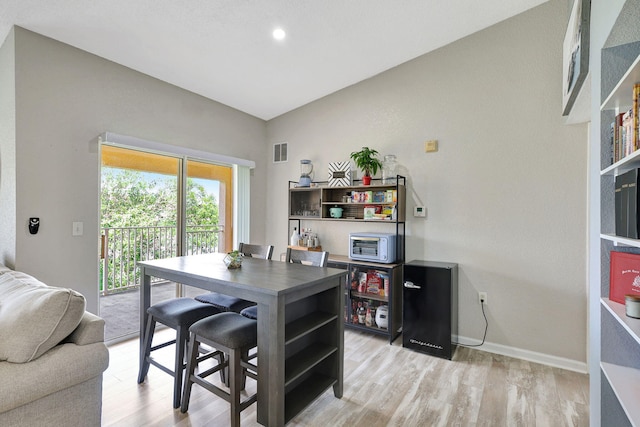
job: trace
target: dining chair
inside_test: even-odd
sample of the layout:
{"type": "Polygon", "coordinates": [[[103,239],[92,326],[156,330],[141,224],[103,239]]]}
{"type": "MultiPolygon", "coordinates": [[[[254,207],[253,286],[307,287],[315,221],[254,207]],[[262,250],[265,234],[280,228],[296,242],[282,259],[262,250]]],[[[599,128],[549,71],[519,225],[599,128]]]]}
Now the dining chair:
{"type": "Polygon", "coordinates": [[[182,396],[181,412],[186,413],[188,409],[192,386],[195,383],[229,402],[231,415],[231,426],[240,427],[240,412],[257,401],[257,392],[241,401],[241,392],[244,388],[246,376],[258,381],[257,366],[248,362],[248,351],[257,345],[257,322],[232,312],[224,312],[196,322],[190,328],[190,338],[186,374],[182,396]],[[228,370],[227,381],[229,392],[204,379],[210,375],[223,369],[228,370]],[[195,371],[199,363],[222,352],[228,355],[224,361],[209,369],[195,371]],[[213,352],[200,355],[199,347],[201,342],[213,348],[213,352]]]}
{"type": "MultiPolygon", "coordinates": [[[[212,305],[203,303],[184,297],[160,302],[151,306],[147,309],[148,317],[143,337],[143,346],[145,353],[139,371],[138,384],[142,383],[147,375],[150,365],[154,365],[166,373],[174,377],[173,408],[179,408],[181,400],[181,391],[185,366],[185,353],[189,336],[189,329],[191,325],[200,320],[222,312],[218,308],[212,305]],[[175,344],[175,357],[173,369],[163,365],[151,356],[151,352],[175,344]],[[156,323],[160,323],[176,330],[176,339],[152,346],[156,323]]],[[[220,362],[224,361],[222,355],[217,355],[220,362]]]]}
{"type": "MultiPolygon", "coordinates": [[[[197,301],[213,305],[222,311],[239,313],[245,308],[256,305],[254,302],[248,301],[235,297],[229,296],[216,292],[212,292],[194,297],[197,301]]],[[[270,260],[272,256],[274,247],[273,245],[264,245],[240,243],[238,250],[243,256],[248,257],[260,258],[270,260]]]]}
{"type": "Polygon", "coordinates": [[[263,245],[243,243],[239,243],[238,251],[246,257],[253,257],[271,260],[274,248],[274,245],[263,245]]]}
{"type": "Polygon", "coordinates": [[[310,251],[295,249],[288,247],[285,258],[285,262],[298,263],[315,266],[322,267],[326,267],[327,265],[329,253],[326,251],[310,251]]]}

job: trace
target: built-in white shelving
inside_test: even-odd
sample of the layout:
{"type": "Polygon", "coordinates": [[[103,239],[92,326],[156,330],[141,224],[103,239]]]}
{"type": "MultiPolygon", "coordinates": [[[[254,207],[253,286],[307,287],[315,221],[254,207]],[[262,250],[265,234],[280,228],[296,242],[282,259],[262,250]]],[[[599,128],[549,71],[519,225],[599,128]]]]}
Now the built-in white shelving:
{"type": "Polygon", "coordinates": [[[640,55],[639,55],[600,107],[602,111],[611,110],[616,110],[620,112],[630,109],[632,105],[632,98],[631,96],[633,89],[635,83],[640,82],[640,55]]]}
{"type": "Polygon", "coordinates": [[[626,172],[632,169],[640,167],[640,150],[637,150],[629,155],[601,171],[601,175],[611,175],[615,176],[626,172]]]}
{"type": "Polygon", "coordinates": [[[619,236],[609,233],[604,233],[600,235],[602,239],[608,240],[613,242],[615,246],[622,246],[635,247],[640,248],[640,240],[619,236]]]}
{"type": "Polygon", "coordinates": [[[625,305],[612,301],[607,298],[601,298],[601,303],[627,331],[632,338],[640,345],[640,319],[637,319],[626,316],[625,311],[625,305]]]}
{"type": "Polygon", "coordinates": [[[640,371],[636,369],[608,363],[602,361],[601,368],[607,380],[611,385],[615,395],[632,425],[637,426],[640,419],[640,405],[637,404],[640,402],[640,371]]]}
{"type": "MultiPolygon", "coordinates": [[[[601,348],[601,357],[600,368],[606,382],[602,384],[603,389],[608,388],[614,392],[601,395],[601,426],[621,423],[625,416],[632,426],[640,426],[640,347],[640,320],[626,316],[625,305],[612,301],[608,298],[609,274],[603,274],[602,292],[600,296],[601,314],[601,340],[608,343],[601,348]]],[[[640,57],[635,40],[630,40],[628,45],[615,45],[611,61],[603,61],[602,66],[603,80],[609,79],[615,86],[601,105],[601,125],[603,130],[608,131],[611,117],[630,109],[633,103],[633,86],[640,81],[640,57]],[[619,73],[630,62],[621,61],[631,61],[630,65],[618,80],[619,73]],[[618,56],[619,49],[625,50],[625,55],[618,56]]],[[[605,272],[609,267],[609,251],[616,247],[621,247],[624,252],[640,253],[640,239],[627,238],[604,232],[615,222],[615,209],[613,205],[613,194],[607,194],[614,189],[613,181],[615,177],[628,171],[640,167],[640,149],[609,166],[601,170],[602,206],[602,221],[600,238],[602,243],[601,267],[605,272]]],[[[608,132],[602,132],[601,151],[602,156],[608,156],[611,151],[611,142],[608,132]]]]}

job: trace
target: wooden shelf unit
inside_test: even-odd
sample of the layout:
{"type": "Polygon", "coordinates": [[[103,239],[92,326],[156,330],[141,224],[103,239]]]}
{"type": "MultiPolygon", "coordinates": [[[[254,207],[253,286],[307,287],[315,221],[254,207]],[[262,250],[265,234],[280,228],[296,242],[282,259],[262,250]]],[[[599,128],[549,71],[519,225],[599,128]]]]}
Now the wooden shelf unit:
{"type": "Polygon", "coordinates": [[[334,254],[329,247],[323,249],[329,251],[329,267],[345,269],[348,275],[345,293],[345,307],[344,318],[346,327],[385,336],[392,343],[402,331],[402,266],[404,261],[405,247],[404,239],[406,215],[406,180],[404,176],[397,175],[394,184],[382,184],[381,179],[373,179],[371,186],[355,185],[343,187],[329,187],[327,182],[314,182],[311,187],[297,187],[297,182],[289,181],[288,229],[289,233],[295,225],[299,231],[303,221],[323,221],[371,223],[395,228],[398,261],[393,264],[385,264],[351,260],[346,256],[334,254]],[[386,273],[390,280],[390,294],[384,296],[355,291],[350,288],[352,276],[359,271],[377,270],[386,273]],[[380,328],[374,324],[370,326],[353,321],[353,301],[367,305],[371,310],[385,304],[388,308],[388,328],[380,328]],[[395,218],[383,219],[364,219],[364,208],[373,206],[392,211],[395,206],[395,218]],[[343,201],[343,197],[353,192],[371,192],[372,197],[377,194],[376,201],[359,202],[343,201]],[[331,207],[340,207],[344,210],[341,218],[331,218],[330,211],[331,207]],[[391,192],[390,199],[387,192],[391,192]],[[378,200],[384,196],[384,200],[378,200]]]}
{"type": "Polygon", "coordinates": [[[395,223],[404,223],[406,219],[406,194],[405,177],[398,176],[395,184],[384,184],[378,183],[367,186],[359,185],[343,187],[329,187],[326,182],[314,182],[312,187],[297,187],[297,182],[289,181],[289,202],[288,211],[290,220],[316,220],[395,223]],[[387,191],[395,191],[395,200],[391,200],[359,202],[344,202],[342,197],[353,192],[361,192],[384,193],[386,198],[387,191]],[[378,207],[382,209],[396,207],[396,219],[364,219],[364,208],[369,206],[378,207]],[[333,207],[340,207],[344,210],[341,218],[332,218],[329,211],[333,207]]]}

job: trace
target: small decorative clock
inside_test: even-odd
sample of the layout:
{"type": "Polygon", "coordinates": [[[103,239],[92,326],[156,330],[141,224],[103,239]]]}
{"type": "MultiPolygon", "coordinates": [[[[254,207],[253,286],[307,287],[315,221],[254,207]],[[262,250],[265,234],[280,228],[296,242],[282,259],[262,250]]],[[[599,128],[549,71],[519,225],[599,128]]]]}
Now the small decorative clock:
{"type": "Polygon", "coordinates": [[[328,166],[328,185],[331,187],[342,187],[351,185],[351,166],[349,160],[344,162],[330,162],[328,166]]]}

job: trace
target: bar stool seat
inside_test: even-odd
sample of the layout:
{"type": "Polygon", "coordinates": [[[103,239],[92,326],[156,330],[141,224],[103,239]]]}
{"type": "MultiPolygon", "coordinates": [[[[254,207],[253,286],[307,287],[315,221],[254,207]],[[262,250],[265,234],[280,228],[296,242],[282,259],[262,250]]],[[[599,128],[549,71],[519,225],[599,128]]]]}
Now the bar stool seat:
{"type": "Polygon", "coordinates": [[[186,349],[189,336],[189,328],[193,323],[213,315],[220,313],[220,309],[214,306],[196,301],[190,298],[177,298],[160,302],[146,309],[149,316],[144,334],[143,346],[146,351],[141,361],[138,378],[138,384],[142,383],[147,375],[150,365],[154,365],[166,373],[174,377],[173,408],[180,407],[183,373],[186,365],[184,362],[186,349]],[[151,356],[151,352],[173,344],[176,346],[173,370],[161,364],[151,356]],[[156,323],[160,323],[176,330],[176,338],[152,347],[156,323]]]}
{"type": "Polygon", "coordinates": [[[257,305],[249,307],[248,307],[244,309],[240,312],[241,315],[250,319],[257,320],[258,316],[257,315],[258,310],[257,305]]]}
{"type": "Polygon", "coordinates": [[[215,292],[211,292],[206,294],[196,296],[195,300],[215,306],[221,311],[226,312],[231,312],[240,313],[243,309],[256,304],[253,302],[234,297],[215,292]]]}
{"type": "Polygon", "coordinates": [[[196,322],[190,328],[190,339],[185,380],[182,395],[181,413],[187,412],[193,383],[196,383],[230,403],[231,407],[231,425],[235,427],[240,426],[240,412],[257,401],[257,393],[247,397],[244,401],[240,400],[240,393],[243,388],[245,375],[257,380],[257,366],[248,363],[248,351],[257,345],[257,322],[232,312],[224,312],[196,322]],[[198,363],[210,357],[210,353],[200,356],[199,348],[200,342],[214,348],[216,352],[222,352],[229,355],[224,361],[213,368],[201,372],[195,373],[198,363]],[[222,369],[228,369],[227,381],[229,392],[204,379],[222,369]]]}

